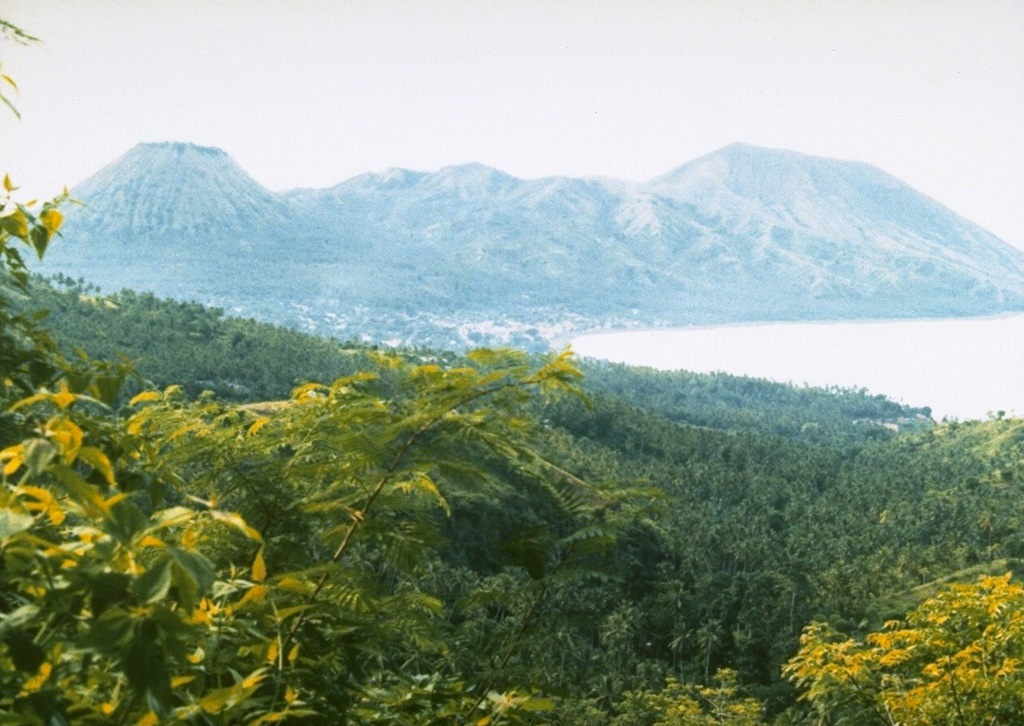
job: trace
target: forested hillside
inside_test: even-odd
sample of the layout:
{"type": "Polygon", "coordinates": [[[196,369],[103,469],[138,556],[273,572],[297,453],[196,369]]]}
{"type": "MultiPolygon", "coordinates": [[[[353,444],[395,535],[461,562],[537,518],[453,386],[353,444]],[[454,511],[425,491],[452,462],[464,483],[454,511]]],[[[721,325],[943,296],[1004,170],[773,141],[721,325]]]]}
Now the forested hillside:
{"type": "MultiPolygon", "coordinates": [[[[861,636],[944,591],[938,580],[1007,572],[1024,553],[1024,506],[1019,495],[1024,425],[1011,419],[935,426],[889,400],[856,391],[801,388],[723,375],[669,374],[592,362],[581,366],[583,396],[506,400],[503,414],[451,403],[491,394],[486,380],[506,383],[547,376],[568,384],[576,374],[515,353],[475,354],[470,358],[417,349],[397,356],[225,316],[218,311],[127,292],[107,298],[64,279],[54,286],[36,281],[21,307],[50,309],[44,321],[71,361],[73,345],[103,359],[119,351],[135,361],[140,380],[125,385],[131,392],[183,383],[123,410],[129,429],[162,438],[152,474],[124,473],[151,502],[169,485],[242,517],[254,544],[211,532],[195,545],[216,570],[256,547],[264,578],[220,587],[222,595],[287,584],[273,608],[317,585],[315,560],[329,561],[356,504],[339,490],[322,446],[364,447],[376,436],[406,436],[421,453],[352,546],[352,562],[324,582],[340,600],[298,627],[304,648],[278,674],[312,711],[306,722],[458,723],[485,718],[474,698],[482,691],[494,693],[489,717],[561,724],[703,723],[665,720],[678,704],[727,703],[737,708],[734,723],[790,722],[816,703],[797,702],[793,680],[808,683],[812,645],[805,646],[802,676],[782,669],[798,652],[804,626],[820,620],[851,637],[861,636]],[[420,439],[426,405],[440,405],[459,419],[452,430],[420,439]],[[322,395],[346,412],[329,424],[300,410],[322,395]],[[407,424],[366,421],[373,401],[385,402],[389,418],[409,406],[407,424]],[[278,403],[295,384],[348,377],[331,387],[300,387],[296,405],[278,403]],[[879,424],[909,420],[917,430],[896,434],[879,424]],[[302,430],[321,432],[302,445],[302,430]]],[[[166,704],[190,703],[187,689],[166,704]]]]}
{"type": "MultiPolygon", "coordinates": [[[[181,384],[191,397],[207,389],[226,399],[247,402],[287,397],[294,386],[310,380],[330,380],[366,367],[371,347],[357,341],[339,342],[256,321],[227,316],[220,310],[126,290],[113,295],[101,295],[96,288],[60,275],[47,281],[35,280],[29,308],[35,306],[48,311],[45,321],[68,354],[80,349],[92,358],[113,359],[124,353],[142,379],[156,385],[181,384]]],[[[724,374],[669,373],[595,361],[582,361],[584,390],[605,393],[676,421],[714,428],[771,432],[812,441],[845,436],[859,439],[886,435],[882,424],[924,425],[929,410],[907,408],[880,395],[870,396],[861,390],[798,387],[724,374]]],[[[455,353],[420,348],[416,353],[424,359],[453,362],[459,359],[455,353]]]]}
{"type": "Polygon", "coordinates": [[[589,390],[605,392],[641,408],[658,413],[677,422],[720,429],[769,432],[813,442],[841,438],[860,439],[885,435],[882,430],[886,425],[905,430],[932,425],[930,408],[912,408],[897,403],[880,394],[871,396],[863,389],[800,387],[743,376],[735,376],[723,373],[703,374],[682,371],[668,372],[590,360],[582,365],[586,375],[584,386],[589,390]]]}
{"type": "MultiPolygon", "coordinates": [[[[360,345],[340,345],[335,341],[314,337],[285,327],[225,316],[223,311],[188,302],[180,302],[126,290],[112,296],[101,296],[95,288],[59,276],[46,284],[34,280],[31,300],[22,305],[49,311],[44,323],[53,330],[64,351],[72,355],[77,348],[93,358],[114,359],[123,352],[143,380],[161,386],[180,384],[191,398],[207,389],[229,400],[252,401],[286,398],[297,384],[313,380],[333,380],[367,365],[366,348],[360,345]]],[[[137,393],[143,381],[138,381],[128,389],[137,393]]]]}

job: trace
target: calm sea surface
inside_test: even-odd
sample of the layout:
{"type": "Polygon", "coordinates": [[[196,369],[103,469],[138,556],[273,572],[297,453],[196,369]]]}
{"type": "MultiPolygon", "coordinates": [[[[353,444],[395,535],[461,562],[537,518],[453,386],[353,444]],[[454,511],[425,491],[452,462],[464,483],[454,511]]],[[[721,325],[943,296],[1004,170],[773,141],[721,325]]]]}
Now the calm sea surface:
{"type": "Polygon", "coordinates": [[[931,406],[936,420],[946,416],[962,420],[984,418],[999,410],[1024,416],[1024,314],[1002,317],[882,322],[804,323],[779,323],[588,334],[573,339],[572,346],[579,355],[667,370],[716,371],[815,386],[836,385],[866,389],[913,406],[931,406]]]}

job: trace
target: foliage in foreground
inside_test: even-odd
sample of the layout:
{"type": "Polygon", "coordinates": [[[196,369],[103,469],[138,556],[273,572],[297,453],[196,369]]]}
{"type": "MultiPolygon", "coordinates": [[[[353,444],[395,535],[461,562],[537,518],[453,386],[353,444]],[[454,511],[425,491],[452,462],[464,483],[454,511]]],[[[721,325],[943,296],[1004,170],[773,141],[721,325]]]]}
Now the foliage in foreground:
{"type": "Polygon", "coordinates": [[[1007,576],[985,577],[970,585],[953,585],[921,604],[901,621],[889,621],[883,630],[867,634],[862,640],[845,639],[823,622],[807,626],[801,639],[801,649],[784,671],[804,689],[802,697],[812,704],[824,724],[870,724],[918,726],[1003,724],[1018,723],[1024,714],[1024,589],[1007,576]]]}
{"type": "Polygon", "coordinates": [[[481,367],[447,371],[387,358],[385,371],[302,388],[290,402],[264,416],[205,402],[187,404],[176,389],[141,394],[126,421],[105,415],[101,402],[61,381],[11,406],[24,438],[0,451],[4,483],[0,535],[3,556],[0,673],[0,705],[9,723],[185,723],[201,717],[216,723],[264,723],[325,710],[385,723],[389,699],[432,715],[505,710],[530,701],[525,697],[486,698],[494,682],[477,683],[479,694],[452,678],[418,692],[412,683],[371,685],[395,659],[445,651],[438,599],[418,586],[417,574],[433,544],[429,511],[448,507],[442,488],[487,479],[487,466],[515,466],[565,500],[565,517],[582,525],[544,557],[560,566],[586,552],[588,510],[611,505],[604,497],[587,502],[580,481],[541,481],[543,462],[524,445],[524,423],[512,414],[528,388],[563,389],[575,373],[563,356],[532,372],[497,354],[480,353],[481,367]],[[332,698],[308,688],[328,670],[342,692],[332,698]]]}

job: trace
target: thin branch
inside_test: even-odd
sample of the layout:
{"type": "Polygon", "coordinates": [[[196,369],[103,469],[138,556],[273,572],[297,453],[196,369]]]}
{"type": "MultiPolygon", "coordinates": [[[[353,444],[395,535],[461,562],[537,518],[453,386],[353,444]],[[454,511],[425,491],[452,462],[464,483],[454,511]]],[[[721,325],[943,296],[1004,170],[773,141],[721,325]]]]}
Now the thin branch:
{"type": "MultiPolygon", "coordinates": [[[[422,436],[438,425],[447,414],[477,399],[495,394],[506,389],[536,385],[541,379],[536,375],[517,381],[505,383],[477,391],[458,400],[430,419],[411,434],[369,493],[361,509],[352,516],[352,520],[342,540],[326,564],[332,565],[339,561],[349,546],[355,533],[363,523],[370,508],[392,478],[407,454],[422,436]]],[[[301,626],[310,607],[298,613],[282,643],[281,650],[285,652],[301,626]]],[[[331,572],[328,566],[324,570],[306,601],[307,606],[313,605],[326,583],[331,572]]]]}
{"type": "MultiPolygon", "coordinates": [[[[467,712],[466,719],[470,718],[478,709],[495,683],[499,672],[505,668],[521,641],[531,620],[547,593],[547,585],[543,584],[540,589],[537,596],[522,621],[518,630],[512,639],[507,650],[499,665],[493,668],[487,680],[481,688],[479,696],[471,709],[467,712]]],[[[569,559],[579,540],[573,540],[559,558],[557,563],[552,569],[551,574],[557,572],[569,559]]],[[[591,515],[591,522],[606,510],[602,507],[591,515]]]]}
{"type": "Polygon", "coordinates": [[[505,668],[518,646],[526,631],[530,621],[543,600],[547,592],[547,585],[542,585],[530,608],[525,615],[503,658],[497,666],[492,669],[488,679],[481,688],[479,696],[471,709],[467,712],[466,719],[470,719],[480,706],[495,683],[499,672],[505,668]]]}
{"type": "Polygon", "coordinates": [[[5,37],[22,44],[27,44],[33,42],[41,42],[38,38],[30,35],[20,28],[6,21],[0,19],[0,37],[5,37]]]}
{"type": "Polygon", "coordinates": [[[957,692],[951,659],[947,655],[947,670],[950,680],[951,689],[958,720],[960,726],[964,726],[965,724],[964,716],[962,712],[959,697],[957,692]]]}

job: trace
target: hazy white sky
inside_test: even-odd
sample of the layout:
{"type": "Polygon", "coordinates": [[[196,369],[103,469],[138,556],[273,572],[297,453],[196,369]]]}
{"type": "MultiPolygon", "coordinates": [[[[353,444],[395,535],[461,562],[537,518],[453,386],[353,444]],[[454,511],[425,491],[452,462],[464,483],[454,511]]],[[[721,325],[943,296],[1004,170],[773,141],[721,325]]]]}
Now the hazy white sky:
{"type": "Polygon", "coordinates": [[[395,166],[427,170],[475,160],[523,177],[602,175],[645,180],[735,140],[873,163],[1024,249],[1024,0],[805,0],[547,1],[223,0],[4,0],[0,15],[44,40],[42,46],[0,46],[3,69],[18,81],[22,121],[0,118],[1,167],[33,194],[51,193],[80,181],[140,141],[180,140],[221,147],[267,187],[329,186],[359,173],[395,166]]]}

